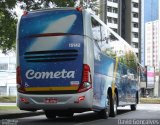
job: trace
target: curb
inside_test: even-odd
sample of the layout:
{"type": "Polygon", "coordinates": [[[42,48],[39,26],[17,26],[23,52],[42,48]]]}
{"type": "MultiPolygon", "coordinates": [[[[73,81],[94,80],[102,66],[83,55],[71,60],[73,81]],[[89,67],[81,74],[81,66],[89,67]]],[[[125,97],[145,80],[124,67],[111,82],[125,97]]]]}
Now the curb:
{"type": "Polygon", "coordinates": [[[5,119],[11,119],[20,118],[33,116],[42,115],[45,113],[43,111],[39,111],[37,112],[30,112],[18,113],[14,113],[8,114],[10,113],[6,114],[0,114],[0,120],[5,119]]]}

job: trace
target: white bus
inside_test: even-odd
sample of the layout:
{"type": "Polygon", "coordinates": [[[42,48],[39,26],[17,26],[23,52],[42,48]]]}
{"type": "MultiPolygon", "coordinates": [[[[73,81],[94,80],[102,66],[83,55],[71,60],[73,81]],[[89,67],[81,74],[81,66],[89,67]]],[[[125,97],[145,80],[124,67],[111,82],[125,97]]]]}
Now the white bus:
{"type": "Polygon", "coordinates": [[[17,104],[20,109],[29,111],[44,110],[45,114],[48,119],[56,118],[56,116],[73,116],[75,112],[94,111],[102,118],[108,118],[108,116],[114,117],[117,113],[117,107],[120,106],[130,105],[132,110],[136,110],[136,106],[138,102],[138,91],[137,62],[137,58],[131,47],[119,36],[105,25],[102,21],[92,14],[84,10],[72,8],[62,8],[58,9],[40,10],[27,12],[22,16],[18,24],[17,31],[17,89],[18,93],[17,98],[17,104]]]}

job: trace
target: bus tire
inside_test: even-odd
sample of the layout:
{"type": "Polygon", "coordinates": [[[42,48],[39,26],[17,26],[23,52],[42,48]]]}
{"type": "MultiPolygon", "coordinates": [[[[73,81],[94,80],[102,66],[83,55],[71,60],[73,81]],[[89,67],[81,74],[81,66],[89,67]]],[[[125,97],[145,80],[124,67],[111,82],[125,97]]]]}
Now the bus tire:
{"type": "Polygon", "coordinates": [[[44,111],[47,118],[47,119],[52,120],[56,118],[56,114],[53,113],[55,112],[48,110],[46,110],[44,111]]]}
{"type": "Polygon", "coordinates": [[[57,116],[62,117],[73,117],[74,113],[70,112],[65,113],[61,114],[62,113],[58,114],[57,115],[57,116]]]}
{"type": "Polygon", "coordinates": [[[131,111],[135,111],[137,107],[138,101],[138,93],[136,93],[136,95],[135,104],[131,105],[130,104],[131,111]]]}
{"type": "Polygon", "coordinates": [[[108,110],[106,109],[104,109],[100,111],[99,110],[98,114],[100,118],[107,119],[109,117],[108,110]]]}
{"type": "Polygon", "coordinates": [[[131,107],[131,111],[135,111],[137,106],[136,105],[136,104],[129,106],[131,107]]]}
{"type": "Polygon", "coordinates": [[[108,97],[107,95],[107,102],[105,103],[108,103],[108,107],[107,108],[102,110],[98,112],[98,115],[101,117],[99,118],[107,119],[109,116],[110,110],[109,106],[110,107],[109,95],[108,97]]]}
{"type": "Polygon", "coordinates": [[[114,98],[113,99],[111,95],[109,96],[110,98],[109,97],[110,105],[110,112],[109,116],[111,117],[115,117],[117,114],[117,98],[116,94],[114,94],[114,98]]]}

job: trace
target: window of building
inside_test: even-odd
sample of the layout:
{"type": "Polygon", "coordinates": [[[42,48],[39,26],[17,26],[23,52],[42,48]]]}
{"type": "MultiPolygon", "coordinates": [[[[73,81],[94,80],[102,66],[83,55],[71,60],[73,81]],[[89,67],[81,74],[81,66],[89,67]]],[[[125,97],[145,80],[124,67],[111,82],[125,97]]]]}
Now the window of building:
{"type": "Polygon", "coordinates": [[[133,1],[133,7],[138,8],[138,3],[134,3],[133,1]]]}
{"type": "Polygon", "coordinates": [[[107,10],[108,12],[112,12],[112,7],[109,7],[108,5],[107,10]]]}
{"type": "Polygon", "coordinates": [[[133,13],[133,17],[138,18],[138,13],[133,13]]]}
{"type": "Polygon", "coordinates": [[[113,8],[113,13],[118,13],[118,9],[117,8],[113,8]]]}
{"type": "Polygon", "coordinates": [[[110,17],[108,17],[107,21],[108,19],[108,23],[112,23],[112,18],[110,17]]]}
{"type": "Polygon", "coordinates": [[[118,23],[117,18],[113,18],[113,23],[116,24],[118,23]]]}
{"type": "Polygon", "coordinates": [[[8,70],[8,64],[6,63],[0,63],[0,70],[8,70]]]}
{"type": "Polygon", "coordinates": [[[133,27],[138,28],[138,23],[133,23],[133,27]]]}
{"type": "Polygon", "coordinates": [[[133,37],[136,38],[138,38],[138,33],[133,33],[133,37]]]}
{"type": "Polygon", "coordinates": [[[118,3],[118,0],[113,0],[113,2],[118,3]]]}
{"type": "Polygon", "coordinates": [[[16,58],[12,57],[1,57],[0,60],[1,58],[0,67],[0,71],[6,71],[4,70],[8,71],[7,70],[11,71],[15,71],[16,69],[16,58]]]}
{"type": "Polygon", "coordinates": [[[134,48],[138,48],[138,43],[134,43],[133,41],[132,46],[134,48]]]}

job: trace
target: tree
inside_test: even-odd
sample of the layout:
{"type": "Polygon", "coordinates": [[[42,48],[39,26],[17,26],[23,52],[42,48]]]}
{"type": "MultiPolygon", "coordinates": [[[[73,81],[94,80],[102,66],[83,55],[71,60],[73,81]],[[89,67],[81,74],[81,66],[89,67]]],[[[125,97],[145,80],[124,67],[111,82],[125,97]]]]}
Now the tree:
{"type": "Polygon", "coordinates": [[[23,3],[21,6],[21,8],[30,11],[28,10],[32,10],[44,8],[61,7],[73,7],[74,5],[74,0],[19,0],[17,1],[23,3]]]}
{"type": "Polygon", "coordinates": [[[97,15],[100,13],[100,1],[98,0],[76,0],[76,5],[78,6],[82,6],[83,8],[93,10],[91,11],[97,15]]]}
{"type": "Polygon", "coordinates": [[[82,4],[84,8],[89,8],[97,13],[98,13],[99,9],[99,0],[0,0],[0,38],[0,47],[3,51],[3,53],[7,53],[10,50],[15,49],[16,41],[16,32],[17,16],[15,12],[14,13],[14,9],[17,4],[19,5],[21,9],[29,11],[32,10],[44,8],[62,7],[73,7],[76,5],[78,6],[82,4]],[[79,4],[75,4],[78,2],[79,2],[79,4]]]}
{"type": "Polygon", "coordinates": [[[124,57],[124,64],[131,68],[135,70],[137,70],[137,60],[135,54],[132,52],[130,51],[126,53],[124,57]]]}
{"type": "Polygon", "coordinates": [[[13,11],[17,3],[22,3],[20,7],[25,10],[31,10],[44,8],[57,7],[73,7],[74,5],[74,0],[1,0],[0,3],[0,48],[2,49],[3,53],[7,53],[10,50],[15,49],[16,41],[16,30],[17,18],[14,18],[17,16],[15,12],[13,11]]]}
{"type": "Polygon", "coordinates": [[[16,30],[16,24],[17,20],[13,17],[13,14],[12,16],[10,9],[11,11],[14,7],[16,2],[16,0],[1,0],[0,3],[0,47],[4,53],[5,53],[14,48],[15,48],[16,30]]]}

